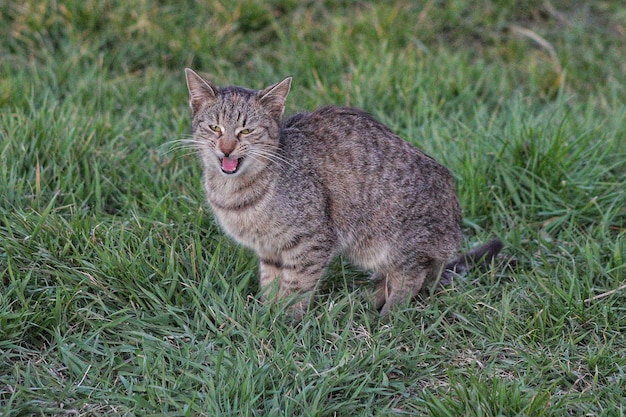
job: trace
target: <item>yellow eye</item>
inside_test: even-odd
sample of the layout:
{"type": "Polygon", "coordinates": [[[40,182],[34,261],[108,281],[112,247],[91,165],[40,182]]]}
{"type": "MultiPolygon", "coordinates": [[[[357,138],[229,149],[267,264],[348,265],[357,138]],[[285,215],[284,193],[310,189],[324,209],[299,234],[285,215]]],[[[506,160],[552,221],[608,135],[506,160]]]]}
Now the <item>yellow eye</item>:
{"type": "Polygon", "coordinates": [[[240,131],[240,134],[247,135],[251,133],[252,131],[252,129],[245,128],[240,131]]]}
{"type": "Polygon", "coordinates": [[[217,132],[218,132],[218,133],[222,131],[221,127],[217,125],[209,125],[209,127],[212,131],[217,132]]]}

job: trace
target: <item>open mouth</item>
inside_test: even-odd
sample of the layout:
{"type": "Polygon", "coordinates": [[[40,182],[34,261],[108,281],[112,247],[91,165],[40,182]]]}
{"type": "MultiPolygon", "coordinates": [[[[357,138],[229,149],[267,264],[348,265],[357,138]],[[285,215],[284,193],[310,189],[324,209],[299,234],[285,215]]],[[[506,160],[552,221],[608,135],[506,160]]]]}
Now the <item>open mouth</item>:
{"type": "Polygon", "coordinates": [[[222,157],[224,158],[220,158],[221,170],[226,174],[232,174],[236,173],[240,165],[243,158],[238,158],[222,157]]]}

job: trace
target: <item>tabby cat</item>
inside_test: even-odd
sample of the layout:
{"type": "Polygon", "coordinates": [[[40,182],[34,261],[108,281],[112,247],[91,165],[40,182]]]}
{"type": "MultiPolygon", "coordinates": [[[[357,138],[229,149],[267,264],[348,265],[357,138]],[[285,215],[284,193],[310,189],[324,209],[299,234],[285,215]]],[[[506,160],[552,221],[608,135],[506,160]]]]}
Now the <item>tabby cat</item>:
{"type": "Polygon", "coordinates": [[[224,231],[238,242],[254,250],[259,258],[262,299],[298,296],[288,312],[298,321],[308,307],[311,296],[332,259],[341,254],[357,266],[373,272],[375,305],[384,316],[395,306],[406,302],[418,293],[426,283],[435,282],[445,269],[444,278],[449,279],[455,266],[466,267],[479,261],[489,262],[501,248],[501,241],[495,240],[447,264],[461,242],[461,214],[452,176],[446,168],[402,139],[367,113],[356,109],[330,106],[282,119],[291,82],[289,78],[259,91],[234,86],[219,88],[189,69],[185,69],[192,114],[192,144],[197,150],[204,166],[204,186],[209,204],[224,231]]]}

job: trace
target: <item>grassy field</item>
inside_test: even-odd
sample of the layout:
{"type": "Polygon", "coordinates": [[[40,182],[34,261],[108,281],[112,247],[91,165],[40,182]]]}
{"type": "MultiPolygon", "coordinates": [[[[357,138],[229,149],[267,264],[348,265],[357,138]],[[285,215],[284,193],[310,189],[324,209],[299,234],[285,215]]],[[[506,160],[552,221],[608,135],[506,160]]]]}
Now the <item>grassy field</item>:
{"type": "Polygon", "coordinates": [[[621,0],[583,1],[310,1],[242,1],[0,0],[0,416],[416,416],[624,416],[626,410],[626,8],[621,0]],[[257,88],[294,76],[287,113],[331,103],[362,107],[446,165],[455,174],[465,217],[465,250],[498,234],[506,243],[505,253],[518,261],[515,269],[501,263],[492,271],[475,274],[381,322],[356,286],[366,276],[338,259],[306,318],[294,328],[279,306],[262,306],[257,297],[256,258],[221,234],[203,200],[200,165],[191,151],[178,148],[176,141],[189,135],[190,121],[183,69],[187,66],[205,73],[219,85],[236,84],[257,88]]]}

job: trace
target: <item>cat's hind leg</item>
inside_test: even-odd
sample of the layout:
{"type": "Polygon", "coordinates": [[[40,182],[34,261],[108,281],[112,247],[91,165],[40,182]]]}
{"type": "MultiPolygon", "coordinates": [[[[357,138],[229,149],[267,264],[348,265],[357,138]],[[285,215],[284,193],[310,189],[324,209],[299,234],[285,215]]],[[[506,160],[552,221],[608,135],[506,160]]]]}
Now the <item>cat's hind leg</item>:
{"type": "Polygon", "coordinates": [[[382,298],[380,293],[384,294],[384,302],[380,311],[381,315],[386,316],[395,306],[405,305],[418,295],[425,283],[437,278],[441,271],[444,261],[431,259],[425,262],[415,263],[411,268],[389,271],[384,274],[384,279],[378,285],[376,292],[378,302],[380,303],[382,298]]]}

